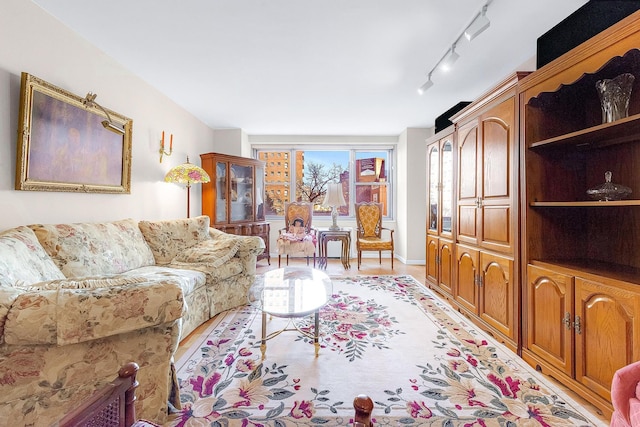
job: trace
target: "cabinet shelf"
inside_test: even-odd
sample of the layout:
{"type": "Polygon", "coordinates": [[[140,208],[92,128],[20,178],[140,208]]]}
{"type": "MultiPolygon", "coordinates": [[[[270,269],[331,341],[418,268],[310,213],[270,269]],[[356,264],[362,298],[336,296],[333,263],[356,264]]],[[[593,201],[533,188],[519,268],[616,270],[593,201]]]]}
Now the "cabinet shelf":
{"type": "Polygon", "coordinates": [[[554,201],[539,201],[531,202],[530,205],[532,207],[574,207],[578,208],[583,207],[608,207],[631,206],[640,206],[640,200],[621,200],[619,201],[576,201],[572,202],[554,201]]]}
{"type": "Polygon", "coordinates": [[[533,149],[552,145],[556,147],[559,145],[573,145],[577,148],[585,149],[623,143],[640,140],[640,114],[638,114],[610,123],[606,123],[540,141],[534,142],[529,146],[533,149]]]}

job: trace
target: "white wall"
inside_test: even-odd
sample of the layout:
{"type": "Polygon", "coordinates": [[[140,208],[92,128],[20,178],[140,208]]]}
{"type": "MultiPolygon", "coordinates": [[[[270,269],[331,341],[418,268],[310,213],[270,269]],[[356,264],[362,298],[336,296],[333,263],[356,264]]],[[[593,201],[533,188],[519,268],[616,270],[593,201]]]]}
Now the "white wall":
{"type": "Polygon", "coordinates": [[[216,128],[214,131],[214,140],[217,147],[224,147],[225,151],[221,152],[232,155],[246,157],[252,157],[251,149],[247,147],[247,134],[242,129],[236,128],[216,128]]]}
{"type": "Polygon", "coordinates": [[[398,171],[397,175],[398,201],[397,230],[394,234],[397,257],[406,264],[425,264],[426,260],[426,146],[425,140],[433,134],[433,129],[408,128],[399,136],[398,151],[398,171]]]}
{"type": "MultiPolygon", "coordinates": [[[[183,186],[163,182],[164,175],[172,167],[185,161],[188,154],[192,163],[199,164],[199,153],[224,150],[225,146],[214,144],[214,131],[89,43],[67,28],[30,1],[22,0],[1,0],[0,5],[0,230],[22,224],[111,220],[129,217],[137,219],[166,219],[186,217],[186,191],[183,186]],[[89,194],[14,190],[16,158],[18,114],[20,95],[20,75],[24,71],[79,96],[83,96],[90,91],[98,95],[96,100],[103,106],[133,119],[131,194],[89,194]],[[159,143],[162,130],[173,135],[173,156],[166,157],[159,163],[159,143]]],[[[191,195],[191,216],[201,213],[200,188],[194,185],[191,195]]]]}

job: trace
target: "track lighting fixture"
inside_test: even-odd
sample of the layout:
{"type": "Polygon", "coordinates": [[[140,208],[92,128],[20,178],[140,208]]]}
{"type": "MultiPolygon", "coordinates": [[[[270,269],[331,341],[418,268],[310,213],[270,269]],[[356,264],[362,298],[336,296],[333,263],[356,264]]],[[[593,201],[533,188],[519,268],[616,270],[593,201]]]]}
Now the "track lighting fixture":
{"type": "Polygon", "coordinates": [[[486,16],[486,12],[488,8],[488,4],[485,4],[481,11],[467,28],[464,33],[466,39],[470,41],[472,40],[490,26],[490,21],[486,16]]]}
{"type": "Polygon", "coordinates": [[[469,25],[466,26],[464,30],[454,41],[451,46],[442,57],[435,65],[428,74],[428,80],[418,89],[418,93],[421,95],[433,85],[433,81],[431,79],[432,74],[437,68],[447,72],[459,58],[460,56],[456,51],[456,47],[459,42],[464,36],[467,40],[471,40],[478,36],[482,32],[490,25],[489,19],[486,16],[487,9],[493,0],[487,0],[480,12],[477,13],[469,25]]]}

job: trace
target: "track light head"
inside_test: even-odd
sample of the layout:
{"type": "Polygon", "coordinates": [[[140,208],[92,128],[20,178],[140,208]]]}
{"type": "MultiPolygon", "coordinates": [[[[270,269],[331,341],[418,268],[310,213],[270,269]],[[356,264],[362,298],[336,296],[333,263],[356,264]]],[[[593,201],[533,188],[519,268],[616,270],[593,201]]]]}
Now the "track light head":
{"type": "Polygon", "coordinates": [[[418,94],[422,95],[425,92],[431,87],[433,86],[433,83],[431,79],[431,74],[429,74],[428,79],[419,89],[418,87],[418,94]]]}
{"type": "Polygon", "coordinates": [[[450,53],[445,57],[440,66],[440,67],[444,72],[449,71],[455,62],[459,59],[459,55],[455,51],[456,44],[453,44],[450,50],[450,53]]]}
{"type": "Polygon", "coordinates": [[[466,39],[470,41],[480,34],[490,26],[490,22],[486,15],[488,5],[485,5],[481,12],[467,28],[464,33],[466,39]]]}

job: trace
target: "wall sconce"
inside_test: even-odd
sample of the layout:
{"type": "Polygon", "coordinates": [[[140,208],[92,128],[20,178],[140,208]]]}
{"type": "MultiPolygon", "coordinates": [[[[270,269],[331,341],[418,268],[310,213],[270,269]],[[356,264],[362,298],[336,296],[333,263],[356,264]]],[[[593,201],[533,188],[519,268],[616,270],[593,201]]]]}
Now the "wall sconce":
{"type": "Polygon", "coordinates": [[[101,123],[105,129],[112,131],[121,135],[125,135],[125,130],[117,125],[113,123],[112,119],[107,110],[95,101],[97,94],[91,93],[93,92],[88,92],[84,99],[82,100],[82,104],[87,108],[97,108],[102,111],[105,115],[107,120],[103,120],[101,123]]]}
{"type": "Polygon", "coordinates": [[[170,135],[169,153],[165,151],[165,133],[166,132],[162,131],[162,138],[160,142],[160,147],[159,151],[160,157],[160,163],[162,163],[163,156],[171,156],[172,152],[172,148],[173,134],[170,135]]]}

